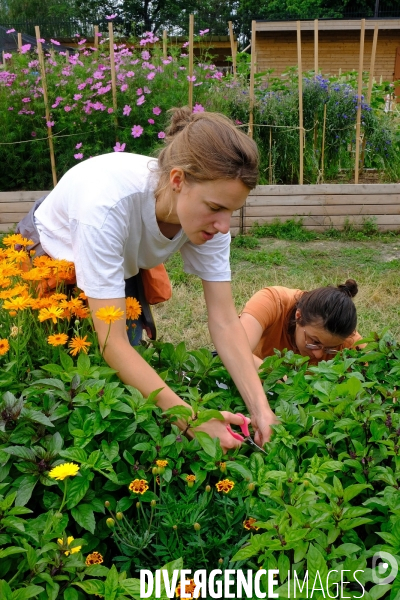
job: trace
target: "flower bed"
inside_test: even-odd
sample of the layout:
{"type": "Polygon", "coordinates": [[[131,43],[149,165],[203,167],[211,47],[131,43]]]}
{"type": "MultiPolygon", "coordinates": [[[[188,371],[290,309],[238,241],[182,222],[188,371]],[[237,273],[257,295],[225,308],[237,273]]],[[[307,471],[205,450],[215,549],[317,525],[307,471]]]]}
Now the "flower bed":
{"type": "MultiPolygon", "coordinates": [[[[345,596],[358,598],[365,586],[367,600],[384,596],[395,600],[399,592],[399,579],[379,586],[379,572],[371,560],[380,551],[388,552],[397,564],[400,552],[400,522],[399,465],[400,427],[397,392],[400,370],[400,346],[387,334],[371,336],[362,354],[352,350],[311,368],[306,359],[291,352],[266,359],[260,373],[272,407],[281,420],[264,455],[246,446],[225,456],[217,443],[195,427],[218,415],[220,410],[246,411],[245,407],[221,361],[205,349],[189,352],[184,347],[158,342],[139,350],[170,387],[191,403],[197,417],[192,422],[187,407],[174,407],[163,413],[155,404],[157,390],[145,400],[136,389],[122,384],[102,360],[82,293],[64,285],[72,276],[70,263],[36,257],[31,267],[24,252],[15,252],[14,243],[27,244],[21,237],[8,236],[1,251],[0,380],[0,599],[25,598],[79,600],[98,594],[108,599],[139,598],[138,572],[142,568],[153,570],[168,563],[170,569],[278,569],[280,598],[288,598],[288,571],[295,569],[300,581],[308,569],[310,581],[335,569],[339,574],[330,577],[328,591],[333,597],[341,570],[346,570],[345,596]],[[173,422],[178,418],[186,420],[192,438],[186,438],[173,422]],[[53,278],[57,289],[47,290],[53,278]]],[[[122,316],[111,306],[98,315],[110,325],[122,316]]]]}

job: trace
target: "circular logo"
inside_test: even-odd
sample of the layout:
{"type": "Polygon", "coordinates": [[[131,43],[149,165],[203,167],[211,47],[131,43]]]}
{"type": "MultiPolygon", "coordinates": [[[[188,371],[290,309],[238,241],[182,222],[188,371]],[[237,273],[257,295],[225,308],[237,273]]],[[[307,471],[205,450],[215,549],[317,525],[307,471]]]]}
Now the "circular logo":
{"type": "Polygon", "coordinates": [[[374,583],[380,585],[389,584],[393,582],[397,575],[398,571],[398,565],[397,561],[395,557],[388,553],[383,551],[380,551],[373,556],[372,565],[372,578],[374,583]]]}

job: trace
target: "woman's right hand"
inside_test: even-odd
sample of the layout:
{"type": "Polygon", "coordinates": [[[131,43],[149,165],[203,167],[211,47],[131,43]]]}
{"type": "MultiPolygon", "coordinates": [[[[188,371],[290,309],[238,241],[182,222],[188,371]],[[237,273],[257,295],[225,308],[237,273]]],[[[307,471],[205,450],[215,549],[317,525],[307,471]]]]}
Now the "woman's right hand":
{"type": "Polygon", "coordinates": [[[199,427],[188,431],[191,436],[193,436],[194,431],[202,431],[208,434],[212,438],[218,437],[220,440],[221,447],[224,453],[225,453],[229,450],[237,448],[241,446],[242,442],[234,438],[227,428],[227,425],[234,425],[238,426],[243,425],[243,420],[242,416],[226,411],[220,411],[224,418],[224,421],[216,419],[212,419],[199,427]]]}

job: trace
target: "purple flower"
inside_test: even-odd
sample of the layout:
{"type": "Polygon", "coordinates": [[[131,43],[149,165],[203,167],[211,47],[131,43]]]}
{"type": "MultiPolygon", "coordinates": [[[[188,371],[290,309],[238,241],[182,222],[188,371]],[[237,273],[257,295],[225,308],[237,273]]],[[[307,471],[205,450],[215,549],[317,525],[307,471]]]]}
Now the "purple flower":
{"type": "Polygon", "coordinates": [[[22,98],[22,102],[24,103],[28,103],[32,100],[28,97],[24,98],[22,98]]]}
{"type": "Polygon", "coordinates": [[[76,153],[78,154],[74,154],[74,158],[77,160],[79,160],[83,158],[83,153],[76,153]]]}
{"type": "Polygon", "coordinates": [[[32,137],[36,137],[37,133],[36,135],[36,132],[32,131],[31,134],[32,137]]]}
{"type": "Polygon", "coordinates": [[[6,34],[14,33],[16,30],[13,28],[8,30],[7,29],[6,34]]]}
{"type": "Polygon", "coordinates": [[[117,17],[117,14],[113,14],[111,15],[107,15],[105,16],[106,20],[111,20],[117,17]]]}
{"type": "Polygon", "coordinates": [[[86,43],[86,39],[81,39],[83,40],[78,41],[78,45],[82,45],[86,43]]]}
{"type": "Polygon", "coordinates": [[[136,103],[137,103],[138,106],[142,105],[145,101],[145,96],[143,95],[139,97],[136,103]]]}
{"type": "Polygon", "coordinates": [[[154,72],[150,72],[147,76],[147,79],[150,80],[154,79],[155,75],[155,73],[154,72]]]}
{"type": "Polygon", "coordinates": [[[103,34],[99,32],[95,34],[97,37],[101,37],[102,35],[103,34]]]}
{"type": "Polygon", "coordinates": [[[61,43],[56,40],[52,39],[50,39],[50,42],[54,44],[54,45],[58,45],[59,46],[60,44],[61,43]]]}
{"type": "Polygon", "coordinates": [[[205,109],[204,108],[201,104],[198,103],[197,102],[193,108],[193,113],[197,113],[204,112],[205,109]]]}
{"type": "Polygon", "coordinates": [[[129,77],[134,77],[135,73],[133,71],[129,71],[126,73],[126,77],[131,78],[129,77]]]}
{"type": "Polygon", "coordinates": [[[151,90],[146,86],[144,86],[143,90],[145,94],[150,94],[151,92],[151,90]]]}
{"type": "Polygon", "coordinates": [[[142,59],[146,61],[150,59],[150,53],[146,50],[144,51],[142,51],[141,55],[142,59]]]}
{"type": "Polygon", "coordinates": [[[119,142],[116,142],[116,144],[113,148],[115,152],[123,152],[126,146],[126,144],[124,143],[120,144],[119,142]]]}
{"type": "Polygon", "coordinates": [[[152,109],[153,114],[156,114],[154,115],[159,116],[161,114],[162,110],[157,106],[152,109]]]}
{"type": "Polygon", "coordinates": [[[148,122],[149,124],[153,125],[155,123],[154,119],[150,118],[149,117],[148,122]]]}
{"type": "Polygon", "coordinates": [[[134,138],[139,138],[142,134],[144,130],[143,129],[140,125],[134,125],[132,128],[132,129],[131,133],[134,138]]]}
{"type": "Polygon", "coordinates": [[[47,128],[48,126],[49,128],[54,126],[55,122],[53,121],[47,121],[46,124],[47,128]]]}
{"type": "Polygon", "coordinates": [[[4,59],[10,59],[12,58],[12,54],[10,53],[4,53],[4,59]]]}
{"type": "Polygon", "coordinates": [[[112,114],[113,112],[113,108],[109,107],[107,110],[108,114],[112,114]]]}
{"type": "Polygon", "coordinates": [[[165,134],[166,135],[164,131],[160,131],[158,134],[158,138],[162,139],[165,138],[165,134]]]}
{"type": "Polygon", "coordinates": [[[121,85],[121,88],[120,88],[122,92],[127,90],[128,89],[128,85],[124,83],[125,84],[121,85]]]}
{"type": "Polygon", "coordinates": [[[21,54],[25,54],[25,53],[29,52],[29,51],[31,48],[31,44],[26,44],[21,46],[21,54]]]}
{"type": "Polygon", "coordinates": [[[182,46],[182,48],[187,48],[185,47],[189,46],[189,41],[185,42],[182,46]]]}
{"type": "Polygon", "coordinates": [[[125,105],[123,109],[123,115],[125,116],[129,116],[130,113],[132,109],[131,108],[129,105],[125,105]]]}
{"type": "Polygon", "coordinates": [[[138,96],[140,96],[144,93],[143,92],[142,88],[138,88],[136,93],[137,93],[138,96]]]}
{"type": "Polygon", "coordinates": [[[70,112],[72,109],[72,107],[68,105],[67,104],[64,108],[65,113],[66,112],[70,112]]]}
{"type": "Polygon", "coordinates": [[[79,90],[83,90],[86,87],[87,83],[83,82],[85,83],[81,83],[77,86],[79,90]]]}
{"type": "Polygon", "coordinates": [[[75,147],[76,149],[80,149],[82,147],[82,143],[78,143],[75,147]]]}
{"type": "Polygon", "coordinates": [[[77,101],[81,99],[82,98],[82,94],[75,94],[74,96],[74,100],[77,101]]]}
{"type": "Polygon", "coordinates": [[[187,76],[187,80],[190,82],[192,82],[196,81],[196,76],[191,76],[193,77],[187,76]]]}
{"type": "Polygon", "coordinates": [[[209,32],[210,30],[208,29],[204,29],[206,30],[201,30],[199,31],[199,35],[202,36],[209,32]]]}

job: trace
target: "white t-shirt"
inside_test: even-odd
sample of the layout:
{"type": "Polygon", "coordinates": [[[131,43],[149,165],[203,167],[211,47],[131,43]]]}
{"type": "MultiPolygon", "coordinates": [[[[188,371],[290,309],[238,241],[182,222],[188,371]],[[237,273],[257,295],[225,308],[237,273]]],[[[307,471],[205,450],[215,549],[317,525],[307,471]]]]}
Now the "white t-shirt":
{"type": "Polygon", "coordinates": [[[164,262],[175,252],[180,250],[183,258],[185,272],[197,275],[205,281],[229,281],[231,277],[229,264],[230,234],[218,234],[202,245],[196,245],[190,242],[182,229],[170,240],[161,233],[156,220],[154,191],[156,184],[154,172],[148,167],[156,160],[140,155],[115,152],[94,157],[78,164],[68,171],[35,212],[35,222],[39,232],[42,247],[51,257],[74,262],[78,285],[88,296],[98,299],[125,297],[125,279],[137,274],[140,268],[149,269],[164,262]]]}

